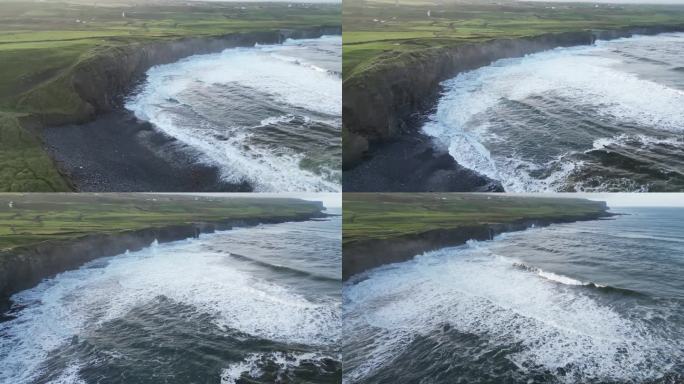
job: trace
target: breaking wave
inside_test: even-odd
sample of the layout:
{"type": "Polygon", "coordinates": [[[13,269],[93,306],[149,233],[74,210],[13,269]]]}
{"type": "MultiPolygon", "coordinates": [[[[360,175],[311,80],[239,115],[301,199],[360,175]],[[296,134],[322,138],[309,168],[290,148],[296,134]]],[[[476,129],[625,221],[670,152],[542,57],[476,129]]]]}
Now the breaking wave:
{"type": "MultiPolygon", "coordinates": [[[[581,280],[527,265],[515,259],[497,254],[492,247],[497,241],[471,242],[465,246],[428,252],[409,261],[374,269],[362,280],[346,284],[344,288],[344,335],[356,335],[345,341],[345,383],[391,381],[391,373],[415,360],[418,373],[425,375],[428,369],[435,380],[440,372],[456,372],[505,381],[524,382],[530,377],[543,377],[559,382],[640,382],[662,378],[684,357],[678,341],[672,337],[672,324],[658,327],[671,313],[648,315],[648,321],[616,309],[613,301],[602,301],[603,296],[614,292],[630,299],[632,292],[581,280]]],[[[442,375],[442,379],[434,382],[449,382],[449,375],[442,375]]]]}
{"type": "Polygon", "coordinates": [[[684,43],[684,32],[654,36],[642,36],[612,41],[600,41],[594,46],[560,48],[519,58],[499,60],[488,66],[464,73],[443,83],[443,92],[435,112],[422,130],[448,148],[450,154],[460,164],[501,182],[507,191],[572,191],[577,190],[600,191],[661,190],[669,188],[679,190],[684,179],[684,160],[681,155],[684,145],[684,78],[670,69],[683,60],[676,47],[684,43]],[[659,59],[646,62],[641,58],[659,59]]]}
{"type": "Polygon", "coordinates": [[[290,40],[281,45],[259,45],[247,48],[232,48],[216,54],[198,55],[170,64],[153,67],[147,73],[147,79],[141,90],[127,101],[126,106],[140,119],[151,122],[160,131],[183,142],[195,151],[197,160],[218,166],[224,179],[235,184],[247,182],[257,191],[340,191],[340,135],[342,98],[341,79],[336,67],[341,59],[341,36],[327,36],[318,39],[290,40]]]}

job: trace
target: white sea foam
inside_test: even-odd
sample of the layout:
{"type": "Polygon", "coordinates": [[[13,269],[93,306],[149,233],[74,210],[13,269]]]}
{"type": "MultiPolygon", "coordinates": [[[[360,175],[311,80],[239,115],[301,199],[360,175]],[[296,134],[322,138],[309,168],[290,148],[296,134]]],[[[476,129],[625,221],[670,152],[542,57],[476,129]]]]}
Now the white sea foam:
{"type": "MultiPolygon", "coordinates": [[[[563,157],[570,151],[562,152],[559,157],[548,163],[536,163],[521,151],[508,155],[490,154],[489,144],[503,140],[492,126],[491,116],[495,116],[503,100],[522,102],[532,97],[545,96],[562,101],[570,107],[590,111],[596,117],[609,120],[622,125],[638,125],[660,129],[664,133],[681,134],[684,130],[684,91],[640,77],[621,68],[619,59],[598,54],[624,41],[601,42],[595,46],[556,49],[519,58],[500,60],[488,66],[459,74],[456,78],[443,82],[444,92],[438,103],[437,109],[422,130],[445,145],[456,161],[493,179],[500,180],[507,191],[534,191],[555,190],[562,186],[562,181],[577,168],[583,166],[563,157]],[[555,171],[547,177],[529,175],[540,169],[548,169],[553,167],[555,171]]],[[[684,33],[665,37],[639,37],[631,40],[646,44],[659,39],[673,39],[682,42],[684,33]]],[[[528,127],[517,127],[512,129],[525,129],[528,127]]]]}
{"type": "MultiPolygon", "coordinates": [[[[340,191],[339,182],[299,167],[303,155],[280,148],[275,154],[272,148],[261,148],[252,144],[247,151],[245,146],[252,132],[244,127],[221,127],[227,131],[226,140],[217,140],[208,133],[206,127],[186,123],[174,112],[174,108],[188,91],[217,84],[222,85],[233,84],[258,91],[283,104],[328,116],[330,120],[340,118],[342,101],[341,81],[339,77],[301,59],[279,53],[293,47],[286,45],[261,45],[256,47],[227,49],[221,53],[195,56],[170,64],[153,67],[147,73],[147,82],[140,92],[127,101],[126,108],[134,112],[137,117],[152,123],[163,132],[198,150],[201,154],[201,160],[219,166],[223,179],[237,184],[247,179],[258,191],[340,191]]],[[[336,37],[327,37],[333,43],[342,38],[336,37]]],[[[273,117],[271,121],[276,122],[279,117],[273,117]]]]}
{"type": "Polygon", "coordinates": [[[657,145],[684,146],[684,140],[681,138],[657,138],[644,135],[637,135],[633,136],[622,134],[615,137],[609,138],[600,138],[595,140],[591,150],[601,150],[613,146],[623,146],[631,142],[637,142],[642,146],[657,145]]]}
{"type": "Polygon", "coordinates": [[[282,375],[285,371],[298,367],[304,360],[318,360],[324,356],[314,353],[285,354],[278,352],[271,353],[264,353],[250,354],[241,362],[234,364],[223,370],[221,377],[221,384],[236,384],[239,379],[244,375],[254,378],[258,378],[263,373],[261,366],[264,360],[268,360],[274,362],[279,368],[280,373],[277,378],[279,382],[283,380],[282,375]]]}
{"type": "Polygon", "coordinates": [[[402,354],[417,336],[427,336],[447,323],[460,332],[474,334],[486,339],[494,346],[521,345],[523,350],[509,353],[507,358],[523,371],[533,367],[555,373],[559,367],[565,369],[568,375],[556,377],[560,381],[572,382],[578,377],[608,381],[639,381],[661,377],[678,358],[684,357],[676,342],[657,334],[640,321],[623,316],[610,306],[602,304],[576,288],[581,281],[557,274],[532,269],[527,270],[516,267],[517,261],[491,253],[489,243],[472,243],[465,247],[449,248],[427,253],[410,261],[374,270],[364,280],[344,286],[344,334],[362,334],[364,342],[363,358],[345,371],[345,382],[354,382],[380,369],[402,354]]]}
{"type": "Polygon", "coordinates": [[[58,377],[48,382],[47,384],[88,384],[80,378],[78,373],[82,366],[78,364],[72,364],[67,367],[58,377]]]}
{"type": "Polygon", "coordinates": [[[258,279],[231,266],[229,256],[209,251],[202,244],[222,234],[216,233],[195,239],[153,246],[143,250],[96,261],[77,270],[65,272],[13,297],[17,304],[27,307],[19,312],[17,318],[0,324],[0,367],[0,383],[29,383],[37,376],[49,352],[65,344],[74,336],[102,326],[107,322],[124,316],[134,307],[150,302],[163,295],[173,301],[193,306],[198,311],[212,315],[217,326],[232,328],[251,335],[278,341],[319,345],[335,342],[339,336],[339,303],[313,302],[283,286],[258,279]]]}
{"type": "Polygon", "coordinates": [[[258,363],[263,356],[263,354],[250,354],[243,361],[231,365],[227,368],[223,370],[221,377],[221,384],[236,384],[243,374],[246,374],[251,377],[257,377],[263,373],[258,364],[258,363]]]}

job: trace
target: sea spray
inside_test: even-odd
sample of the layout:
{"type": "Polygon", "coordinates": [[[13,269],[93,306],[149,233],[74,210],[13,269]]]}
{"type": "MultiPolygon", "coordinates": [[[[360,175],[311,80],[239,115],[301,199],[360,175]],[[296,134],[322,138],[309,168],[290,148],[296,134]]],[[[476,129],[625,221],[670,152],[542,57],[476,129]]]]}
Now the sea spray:
{"type": "Polygon", "coordinates": [[[340,135],[342,98],[340,69],[341,57],[341,36],[325,36],[319,39],[289,40],[281,45],[258,45],[254,47],[228,49],[220,53],[193,56],[175,63],[153,67],[147,73],[147,79],[140,91],[130,97],[125,105],[140,119],[151,122],[156,128],[192,148],[198,161],[220,167],[222,179],[235,184],[246,182],[259,191],[339,191],[341,151],[340,135]]]}
{"type": "Polygon", "coordinates": [[[163,375],[180,383],[191,380],[218,381],[224,373],[257,353],[262,355],[257,364],[264,375],[252,377],[258,382],[267,382],[274,373],[297,381],[300,374],[325,382],[333,382],[339,375],[339,349],[337,345],[340,335],[339,273],[340,241],[333,233],[339,233],[340,218],[329,220],[268,225],[202,234],[198,238],[162,244],[154,243],[142,250],[96,260],[78,269],[62,273],[14,296],[12,319],[0,324],[0,382],[16,383],[112,380],[124,376],[133,381],[149,381],[151,376],[163,375]],[[232,257],[233,253],[250,255],[258,264],[232,257]],[[300,272],[295,279],[280,270],[282,266],[300,272]],[[268,244],[255,242],[254,237],[268,237],[268,244]],[[280,364],[298,357],[298,364],[280,364]]]}
{"type": "Polygon", "coordinates": [[[591,382],[667,382],[664,377],[683,378],[684,292],[682,288],[681,225],[684,209],[629,209],[616,219],[564,224],[501,235],[494,239],[425,253],[410,261],[384,266],[368,272],[364,278],[346,283],[344,287],[344,335],[352,335],[343,340],[345,355],[345,383],[391,382],[398,380],[429,380],[434,383],[451,383],[456,376],[463,382],[591,382]]]}
{"type": "Polygon", "coordinates": [[[560,48],[519,58],[500,60],[486,67],[463,73],[443,83],[443,94],[434,113],[422,130],[448,148],[451,155],[460,164],[501,182],[507,191],[638,190],[680,190],[684,181],[684,170],[680,154],[684,146],[684,75],[672,69],[684,64],[678,48],[684,41],[684,32],[597,42],[595,46],[560,48]]]}

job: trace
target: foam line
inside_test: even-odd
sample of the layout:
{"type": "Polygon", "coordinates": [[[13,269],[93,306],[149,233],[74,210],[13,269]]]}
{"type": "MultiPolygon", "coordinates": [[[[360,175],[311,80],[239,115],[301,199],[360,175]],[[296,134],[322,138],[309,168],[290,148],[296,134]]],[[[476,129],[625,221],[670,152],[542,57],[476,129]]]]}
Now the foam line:
{"type": "MultiPolygon", "coordinates": [[[[497,112],[505,103],[527,105],[535,98],[563,105],[569,110],[581,110],[593,118],[606,120],[617,126],[641,126],[660,131],[664,135],[681,135],[684,131],[684,90],[645,78],[624,68],[626,57],[614,55],[615,47],[628,44],[635,50],[650,44],[657,47],[667,44],[683,44],[684,33],[653,36],[642,36],[598,43],[594,46],[560,48],[519,58],[499,60],[488,66],[463,73],[442,83],[444,90],[434,113],[423,127],[423,131],[446,147],[453,158],[460,164],[501,182],[507,191],[551,191],[562,189],[567,178],[585,165],[571,156],[575,150],[571,146],[554,148],[557,152],[555,158],[538,159],[525,148],[517,148],[509,153],[491,153],[490,148],[507,141],[507,137],[527,134],[516,130],[530,130],[530,126],[506,125],[506,131],[500,131],[502,122],[497,120],[517,117],[498,116],[497,112]]],[[[619,137],[595,137],[594,148],[620,141],[619,137]]],[[[549,143],[541,142],[544,138],[529,137],[527,144],[532,148],[540,146],[548,150],[549,143]]],[[[576,143],[577,137],[568,135],[567,142],[576,143]]],[[[646,144],[654,144],[654,138],[644,139],[646,144]]],[[[586,150],[592,149],[589,140],[586,150]]],[[[671,60],[677,60],[674,53],[671,60]]],[[[661,50],[662,56],[668,53],[661,50]]]]}
{"type": "MultiPolygon", "coordinates": [[[[189,92],[198,92],[207,87],[233,85],[246,89],[252,89],[289,108],[304,110],[320,116],[321,122],[339,124],[342,103],[341,78],[301,58],[286,55],[287,50],[306,49],[315,42],[341,43],[341,37],[325,37],[321,39],[297,40],[289,41],[282,45],[258,45],[254,47],[228,49],[220,53],[193,56],[171,64],[156,66],[148,70],[146,82],[140,91],[127,100],[125,106],[140,119],[151,122],[158,129],[195,149],[200,153],[199,160],[220,167],[224,180],[238,184],[246,180],[259,191],[340,191],[339,181],[334,177],[339,170],[331,169],[318,174],[299,166],[305,155],[283,147],[277,149],[253,144],[248,141],[258,127],[227,127],[220,125],[212,129],[222,132],[225,140],[216,140],[204,125],[213,123],[196,116],[190,123],[187,110],[193,110],[193,103],[202,102],[187,96],[189,92]]],[[[262,120],[262,124],[275,124],[287,121],[287,116],[272,116],[262,120]]],[[[215,100],[217,104],[221,107],[221,100],[215,100]]]]}
{"type": "Polygon", "coordinates": [[[533,366],[555,375],[563,369],[567,374],[555,377],[561,382],[572,382],[577,376],[588,380],[628,382],[658,379],[684,354],[677,343],[668,337],[670,331],[652,328],[638,319],[627,317],[608,305],[600,303],[588,291],[577,288],[583,281],[533,268],[521,268],[518,261],[493,253],[490,249],[493,242],[472,242],[466,246],[444,249],[427,253],[407,262],[396,264],[371,271],[366,279],[344,286],[344,334],[364,334],[364,358],[346,369],[344,382],[353,383],[392,363],[419,336],[426,336],[448,324],[461,333],[474,334],[488,340],[492,348],[520,345],[522,350],[508,353],[507,358],[524,371],[533,366]]]}
{"type": "Polygon", "coordinates": [[[50,352],[68,343],[74,335],[81,335],[90,329],[105,326],[108,321],[123,317],[135,307],[154,301],[161,294],[170,300],[194,307],[198,312],[212,315],[217,326],[230,328],[258,337],[282,342],[312,345],[328,345],[335,342],[339,336],[339,302],[313,302],[284,286],[258,279],[234,267],[227,255],[206,247],[222,234],[215,233],[188,240],[159,245],[155,243],[146,249],[96,261],[85,265],[81,269],[65,272],[43,282],[36,287],[16,294],[12,299],[22,308],[14,319],[0,324],[0,367],[0,382],[29,383],[40,374],[41,365],[50,352]]]}

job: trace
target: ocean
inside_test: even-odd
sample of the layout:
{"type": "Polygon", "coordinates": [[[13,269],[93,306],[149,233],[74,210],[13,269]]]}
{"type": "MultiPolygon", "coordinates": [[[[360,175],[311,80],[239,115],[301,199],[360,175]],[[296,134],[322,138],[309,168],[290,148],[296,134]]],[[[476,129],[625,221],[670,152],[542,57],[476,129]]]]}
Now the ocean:
{"type": "Polygon", "coordinates": [[[490,241],[475,242],[425,253],[405,262],[384,266],[352,278],[343,288],[343,330],[344,382],[353,383],[673,383],[684,382],[684,208],[621,208],[611,210],[618,215],[608,219],[555,225],[503,234],[490,241]]]}
{"type": "Polygon", "coordinates": [[[342,373],[339,342],[341,323],[341,220],[339,216],[309,221],[248,227],[202,235],[198,238],[150,246],[142,250],[95,260],[78,269],[64,272],[12,297],[14,305],[6,320],[0,324],[0,384],[42,383],[244,383],[303,382],[338,383],[342,373]]]}
{"type": "Polygon", "coordinates": [[[499,181],[507,192],[565,191],[684,191],[684,57],[680,54],[684,41],[684,33],[667,33],[653,36],[638,36],[608,41],[597,41],[595,45],[555,49],[518,58],[499,60],[488,66],[463,73],[442,83],[443,90],[436,109],[421,129],[428,135],[434,137],[438,145],[448,148],[450,154],[459,164],[499,181]]]}
{"type": "Polygon", "coordinates": [[[247,183],[253,190],[265,192],[308,191],[341,191],[341,117],[342,92],[341,67],[341,36],[324,36],[316,39],[287,40],[282,44],[227,49],[220,53],[192,56],[174,63],[151,68],[144,83],[126,102],[125,107],[139,119],[152,123],[158,130],[191,148],[196,161],[218,167],[224,181],[233,184],[247,183]]]}

